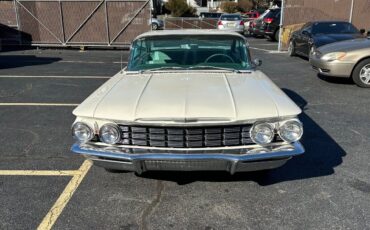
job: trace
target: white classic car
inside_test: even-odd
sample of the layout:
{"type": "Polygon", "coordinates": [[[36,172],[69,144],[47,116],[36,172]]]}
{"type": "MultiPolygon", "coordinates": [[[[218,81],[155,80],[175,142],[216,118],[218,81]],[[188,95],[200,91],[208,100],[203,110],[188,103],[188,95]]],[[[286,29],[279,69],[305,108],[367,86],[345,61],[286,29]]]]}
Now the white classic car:
{"type": "Polygon", "coordinates": [[[226,170],[232,174],[236,172],[270,169],[281,166],[292,157],[303,153],[304,149],[299,141],[303,133],[303,126],[296,116],[302,112],[266,75],[255,69],[259,62],[251,60],[247,42],[243,36],[230,32],[195,30],[184,30],[180,31],[157,31],[145,33],[137,37],[132,44],[128,66],[105,83],[74,110],[73,114],[77,117],[72,127],[73,136],[77,142],[72,147],[73,152],[83,155],[98,165],[110,170],[134,171],[138,173],[151,170],[197,171],[208,170],[226,170]]]}

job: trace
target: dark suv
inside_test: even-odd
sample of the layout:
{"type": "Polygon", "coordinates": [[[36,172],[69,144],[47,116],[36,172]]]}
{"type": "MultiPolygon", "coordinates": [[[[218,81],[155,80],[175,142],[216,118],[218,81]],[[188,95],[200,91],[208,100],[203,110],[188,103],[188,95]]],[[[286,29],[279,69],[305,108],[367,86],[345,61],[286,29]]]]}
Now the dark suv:
{"type": "Polygon", "coordinates": [[[273,40],[278,40],[279,38],[280,18],[281,9],[280,8],[276,8],[274,9],[269,9],[268,12],[264,13],[256,22],[254,34],[261,36],[267,36],[271,38],[273,40]]]}

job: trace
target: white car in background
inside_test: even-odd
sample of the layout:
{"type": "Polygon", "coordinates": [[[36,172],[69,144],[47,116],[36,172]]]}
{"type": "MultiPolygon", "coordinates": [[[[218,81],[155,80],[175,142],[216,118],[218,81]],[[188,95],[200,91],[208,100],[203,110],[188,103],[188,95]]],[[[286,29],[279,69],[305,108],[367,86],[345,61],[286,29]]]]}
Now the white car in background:
{"type": "Polygon", "coordinates": [[[139,173],[152,170],[198,171],[207,170],[223,170],[232,173],[246,171],[263,170],[279,167],[294,156],[302,154],[304,149],[300,142],[303,132],[302,123],[297,119],[302,110],[263,73],[255,68],[261,61],[251,61],[250,54],[246,40],[242,35],[228,31],[206,30],[175,30],[171,31],[153,31],[138,36],[133,42],[127,68],[110,79],[92,94],[73,111],[76,119],[72,127],[72,134],[76,141],[71,150],[90,159],[97,165],[110,170],[125,170],[139,173]]]}
{"type": "Polygon", "coordinates": [[[237,32],[243,34],[245,30],[245,27],[243,19],[240,14],[223,14],[219,19],[217,26],[218,30],[224,31],[228,31],[237,32]]]}

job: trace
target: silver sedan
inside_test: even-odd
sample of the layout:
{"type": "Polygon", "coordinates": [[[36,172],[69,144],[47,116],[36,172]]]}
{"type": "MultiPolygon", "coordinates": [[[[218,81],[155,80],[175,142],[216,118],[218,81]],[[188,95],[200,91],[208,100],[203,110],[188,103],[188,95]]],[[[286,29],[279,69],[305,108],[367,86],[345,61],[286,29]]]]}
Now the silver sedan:
{"type": "Polygon", "coordinates": [[[352,78],[353,80],[359,87],[370,88],[370,39],[366,38],[361,39],[357,39],[339,42],[323,46],[310,53],[310,62],[314,69],[315,69],[325,76],[352,78]]]}
{"type": "Polygon", "coordinates": [[[244,22],[240,14],[223,14],[220,18],[218,22],[218,29],[220,30],[227,31],[231,31],[240,33],[244,33],[245,27],[244,22]]]}

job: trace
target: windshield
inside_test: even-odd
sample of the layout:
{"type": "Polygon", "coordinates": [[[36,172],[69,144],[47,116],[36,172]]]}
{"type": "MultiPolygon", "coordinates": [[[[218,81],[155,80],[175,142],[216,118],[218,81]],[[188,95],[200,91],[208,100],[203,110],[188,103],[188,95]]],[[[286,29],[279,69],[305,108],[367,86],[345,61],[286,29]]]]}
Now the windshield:
{"type": "Polygon", "coordinates": [[[248,50],[244,39],[236,36],[208,35],[184,35],[180,36],[161,36],[145,37],[137,40],[133,43],[128,66],[128,71],[140,71],[160,69],[198,69],[222,69],[247,70],[252,67],[250,61],[248,50]]]}
{"type": "Polygon", "coordinates": [[[262,19],[263,19],[270,11],[271,10],[267,10],[257,18],[262,19]]]}
{"type": "Polygon", "coordinates": [[[237,21],[241,20],[241,16],[239,15],[222,15],[220,19],[222,21],[237,21]]]}
{"type": "Polygon", "coordinates": [[[359,33],[358,29],[351,24],[352,23],[342,22],[323,22],[319,23],[314,23],[312,30],[312,34],[339,34],[346,33],[348,34],[359,33]]]}

